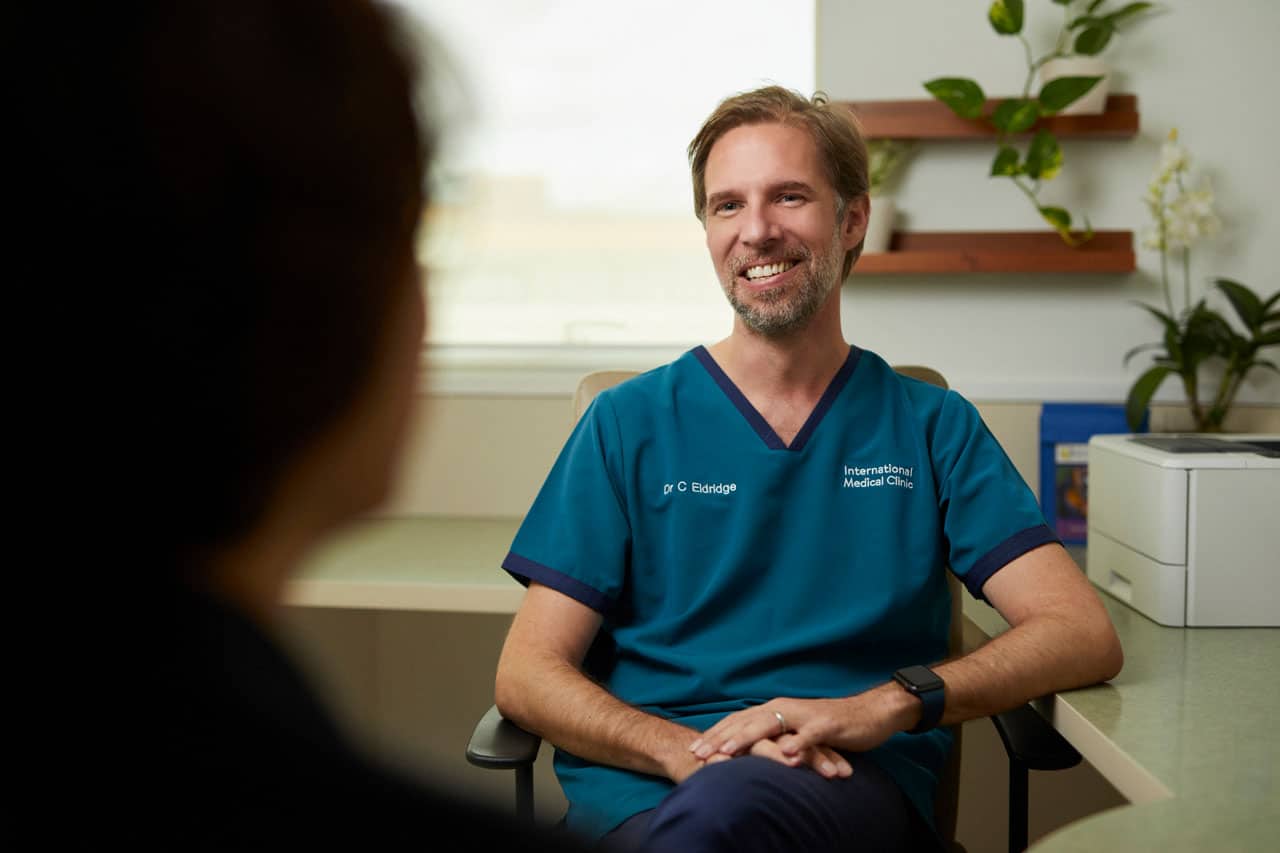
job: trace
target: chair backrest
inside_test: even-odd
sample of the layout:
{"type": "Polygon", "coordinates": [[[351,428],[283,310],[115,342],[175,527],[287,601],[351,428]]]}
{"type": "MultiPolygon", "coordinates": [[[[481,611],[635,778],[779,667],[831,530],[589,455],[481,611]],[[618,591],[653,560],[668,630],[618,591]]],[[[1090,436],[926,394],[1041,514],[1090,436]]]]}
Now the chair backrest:
{"type": "MultiPolygon", "coordinates": [[[[950,844],[954,844],[957,817],[960,782],[961,740],[962,729],[960,725],[950,726],[953,737],[953,747],[939,777],[939,784],[936,793],[934,813],[935,825],[940,836],[950,844]]],[[[963,655],[963,619],[962,608],[963,584],[949,569],[946,574],[950,598],[950,620],[948,642],[948,656],[954,658],[963,655]]],[[[897,373],[946,389],[950,386],[940,372],[928,367],[916,365],[900,365],[893,367],[897,373]]]]}
{"type": "Polygon", "coordinates": [[[599,392],[618,384],[639,374],[638,370],[601,370],[586,374],[579,382],[575,392],[573,404],[574,422],[581,418],[593,399],[599,392]]]}
{"type": "MultiPolygon", "coordinates": [[[[940,836],[950,844],[954,841],[958,806],[961,747],[961,726],[951,726],[954,740],[953,747],[940,776],[935,801],[935,825],[940,836]]],[[[639,370],[598,370],[585,375],[578,384],[573,400],[575,424],[598,393],[637,375],[639,370]]],[[[949,657],[959,657],[963,652],[962,582],[948,570],[946,576],[950,593],[951,615],[948,642],[949,657]]],[[[893,366],[897,373],[946,389],[950,386],[940,372],[928,367],[917,365],[893,366]]]]}

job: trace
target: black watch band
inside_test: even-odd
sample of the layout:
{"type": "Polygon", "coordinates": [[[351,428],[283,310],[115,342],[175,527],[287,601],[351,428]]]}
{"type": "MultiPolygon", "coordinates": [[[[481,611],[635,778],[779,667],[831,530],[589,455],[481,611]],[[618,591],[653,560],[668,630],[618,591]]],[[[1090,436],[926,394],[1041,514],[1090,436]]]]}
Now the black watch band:
{"type": "Polygon", "coordinates": [[[920,699],[922,706],[922,712],[918,724],[908,732],[915,734],[929,731],[936,727],[942,717],[945,707],[945,685],[942,679],[928,667],[921,665],[915,665],[898,670],[894,674],[894,680],[910,693],[920,699]]]}

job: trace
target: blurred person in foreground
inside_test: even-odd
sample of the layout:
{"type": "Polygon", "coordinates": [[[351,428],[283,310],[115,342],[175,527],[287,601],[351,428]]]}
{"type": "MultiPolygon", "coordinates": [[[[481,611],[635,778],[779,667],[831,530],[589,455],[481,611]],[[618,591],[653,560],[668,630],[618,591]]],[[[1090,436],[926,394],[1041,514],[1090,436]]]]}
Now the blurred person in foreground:
{"type": "Polygon", "coordinates": [[[49,272],[73,320],[87,321],[86,347],[102,377],[67,407],[92,413],[67,458],[84,463],[77,489],[88,526],[68,552],[85,558],[83,638],[47,668],[67,681],[52,703],[58,753],[43,764],[55,785],[34,784],[64,817],[43,827],[48,841],[72,833],[173,849],[355,843],[363,847],[394,839],[447,842],[447,849],[566,849],[572,846],[378,765],[349,744],[276,638],[285,582],[320,537],[378,504],[388,492],[410,414],[426,316],[414,248],[435,139],[431,118],[414,115],[416,71],[386,10],[363,0],[195,1],[73,5],[56,28],[62,63],[49,65],[52,99],[77,133],[63,169],[49,176],[48,194],[75,212],[74,259],[52,259],[49,272]]]}

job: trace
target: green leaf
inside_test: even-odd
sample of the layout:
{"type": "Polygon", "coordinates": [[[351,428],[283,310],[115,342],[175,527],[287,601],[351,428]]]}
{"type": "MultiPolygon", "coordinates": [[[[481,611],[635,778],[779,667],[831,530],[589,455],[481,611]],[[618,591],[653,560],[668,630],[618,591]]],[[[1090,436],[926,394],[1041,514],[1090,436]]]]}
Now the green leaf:
{"type": "Polygon", "coordinates": [[[980,86],[974,81],[964,78],[938,78],[925,83],[924,86],[933,96],[947,105],[959,116],[972,119],[980,118],[986,98],[980,86]]]}
{"type": "Polygon", "coordinates": [[[1221,354],[1220,340],[1215,331],[1203,324],[1189,320],[1187,327],[1183,330],[1180,343],[1182,349],[1180,360],[1182,367],[1180,372],[1186,375],[1193,375],[1202,363],[1213,356],[1221,354]]]}
{"type": "Polygon", "coordinates": [[[1225,294],[1246,328],[1253,332],[1261,327],[1264,314],[1263,304],[1258,296],[1246,286],[1232,280],[1224,278],[1218,278],[1215,283],[1225,294]]]}
{"type": "Polygon", "coordinates": [[[1042,111],[1046,114],[1052,114],[1057,112],[1079,99],[1091,90],[1102,78],[1101,76],[1074,76],[1058,78],[1047,83],[1040,91],[1038,98],[1042,111]]]}
{"type": "Polygon", "coordinates": [[[1136,431],[1140,426],[1151,399],[1163,381],[1172,371],[1167,367],[1156,366],[1149,369],[1138,378],[1130,390],[1126,402],[1126,420],[1131,430],[1136,431]]]}
{"type": "Polygon", "coordinates": [[[1184,337],[1196,342],[1197,351],[1202,348],[1209,350],[1209,354],[1232,357],[1252,350],[1252,346],[1248,340],[1237,333],[1222,315],[1205,307],[1202,299],[1194,311],[1187,318],[1184,337]]]}
{"type": "Polygon", "coordinates": [[[1086,7],[1085,14],[1090,15],[1106,0],[1093,0],[1087,8],[1086,7]]]}
{"type": "Polygon", "coordinates": [[[1163,340],[1170,360],[1174,366],[1180,365],[1182,357],[1181,340],[1181,329],[1178,323],[1170,316],[1146,304],[1138,303],[1140,307],[1146,310],[1159,320],[1164,327],[1163,340]]]}
{"type": "Polygon", "coordinates": [[[1073,46],[1073,51],[1078,54],[1090,56],[1097,55],[1105,48],[1114,32],[1113,28],[1109,25],[1091,26],[1084,30],[1077,36],[1073,46]]]}
{"type": "Polygon", "coordinates": [[[1255,338],[1255,342],[1258,347],[1262,347],[1280,345],[1280,329],[1273,329],[1262,334],[1255,338]]]}
{"type": "Polygon", "coordinates": [[[1178,320],[1176,320],[1159,309],[1155,309],[1148,305],[1144,305],[1140,301],[1138,307],[1145,309],[1165,327],[1165,332],[1166,336],[1177,336],[1182,332],[1178,325],[1178,320]]]}
{"type": "Polygon", "coordinates": [[[1280,301],[1280,290],[1278,290],[1269,297],[1263,304],[1263,309],[1268,310],[1273,305],[1280,301]]]}
{"type": "Polygon", "coordinates": [[[1242,336],[1232,332],[1223,352],[1218,353],[1229,360],[1251,359],[1259,347],[1256,341],[1242,336]]]}
{"type": "Polygon", "coordinates": [[[1071,220],[1069,212],[1062,208],[1051,206],[1042,206],[1038,208],[1043,218],[1056,228],[1061,229],[1069,228],[1071,220]]]}
{"type": "Polygon", "coordinates": [[[1159,342],[1154,342],[1140,345],[1128,351],[1123,358],[1122,364],[1127,366],[1132,357],[1140,352],[1152,349],[1160,348],[1164,345],[1159,342]]]}
{"type": "Polygon", "coordinates": [[[1068,211],[1059,207],[1047,206],[1043,206],[1038,208],[1041,215],[1057,232],[1065,237],[1070,235],[1071,216],[1068,211]]]}
{"type": "Polygon", "coordinates": [[[1015,148],[1002,145],[992,163],[990,176],[1014,176],[1021,172],[1019,165],[1019,153],[1015,148]]]}
{"type": "Polygon", "coordinates": [[[1133,2],[1116,11],[1104,17],[1113,27],[1118,24],[1123,20],[1145,11],[1154,5],[1149,2],[1133,2]]]}
{"type": "Polygon", "coordinates": [[[1066,6],[1070,4],[1074,0],[1052,0],[1055,4],[1060,5],[1066,6]]]}
{"type": "Polygon", "coordinates": [[[1042,130],[1032,140],[1024,166],[1024,172],[1034,178],[1047,181],[1056,176],[1062,167],[1063,157],[1059,144],[1053,134],[1042,130]]]}
{"type": "Polygon", "coordinates": [[[1021,133],[1031,128],[1040,116],[1040,106],[1035,99],[1006,99],[999,104],[992,115],[992,122],[999,130],[1012,134],[1021,133]]]}
{"type": "Polygon", "coordinates": [[[1158,309],[1148,305],[1140,303],[1136,303],[1140,307],[1145,309],[1159,320],[1167,329],[1171,329],[1176,331],[1178,327],[1175,319],[1170,315],[1166,314],[1158,309]]]}
{"type": "Polygon", "coordinates": [[[988,18],[992,26],[999,35],[1015,35],[1022,31],[1024,16],[1024,5],[1023,0],[995,0],[989,8],[988,18]]]}
{"type": "Polygon", "coordinates": [[[1265,360],[1259,360],[1254,361],[1251,366],[1265,367],[1279,374],[1280,374],[1280,368],[1275,363],[1265,360]]]}

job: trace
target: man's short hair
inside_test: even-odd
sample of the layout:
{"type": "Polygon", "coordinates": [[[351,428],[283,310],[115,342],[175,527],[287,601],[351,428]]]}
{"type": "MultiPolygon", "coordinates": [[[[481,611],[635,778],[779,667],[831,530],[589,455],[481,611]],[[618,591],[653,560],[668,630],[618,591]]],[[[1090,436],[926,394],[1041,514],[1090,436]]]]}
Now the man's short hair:
{"type": "MultiPolygon", "coordinates": [[[[848,202],[869,192],[867,147],[853,113],[847,108],[830,102],[824,93],[818,91],[809,99],[795,91],[774,85],[734,95],[722,101],[706,121],[687,148],[692,173],[695,214],[705,223],[706,211],[705,173],[708,157],[715,143],[727,132],[743,125],[774,123],[791,125],[805,129],[814,141],[828,178],[837,196],[837,211],[842,214],[848,202]]],[[[846,254],[841,278],[847,276],[862,249],[861,243],[846,254]]]]}

